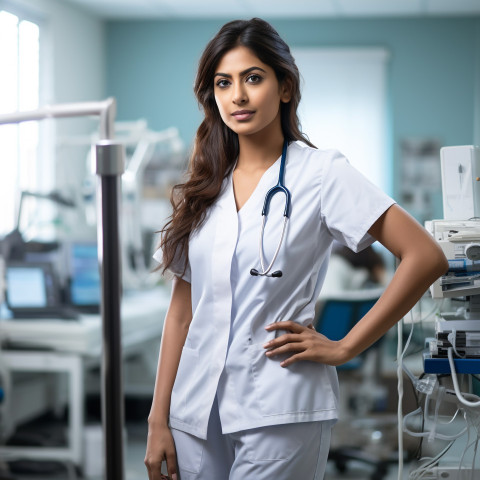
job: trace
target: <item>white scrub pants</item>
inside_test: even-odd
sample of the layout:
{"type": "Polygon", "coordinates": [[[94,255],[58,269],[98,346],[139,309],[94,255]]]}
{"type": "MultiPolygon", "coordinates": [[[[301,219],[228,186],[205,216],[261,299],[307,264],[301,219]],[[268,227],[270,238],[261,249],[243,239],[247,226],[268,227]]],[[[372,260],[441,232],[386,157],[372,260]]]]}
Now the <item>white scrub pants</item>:
{"type": "Polygon", "coordinates": [[[243,480],[247,479],[266,480],[323,480],[330,444],[331,429],[334,421],[324,421],[297,423],[264,427],[227,434],[222,434],[216,399],[209,419],[207,441],[184,432],[171,428],[176,448],[179,480],[243,480]]]}

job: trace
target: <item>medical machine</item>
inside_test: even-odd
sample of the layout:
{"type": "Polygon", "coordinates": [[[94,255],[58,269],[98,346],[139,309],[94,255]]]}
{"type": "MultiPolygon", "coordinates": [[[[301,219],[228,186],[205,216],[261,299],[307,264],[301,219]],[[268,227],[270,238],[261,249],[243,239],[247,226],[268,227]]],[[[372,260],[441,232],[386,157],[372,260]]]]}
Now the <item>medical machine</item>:
{"type": "Polygon", "coordinates": [[[444,220],[450,220],[467,219],[476,217],[480,217],[480,147],[468,145],[466,146],[454,146],[444,147],[440,150],[443,199],[444,220]]]}
{"type": "Polygon", "coordinates": [[[433,299],[455,299],[460,306],[454,311],[442,311],[437,317],[435,325],[435,338],[428,341],[430,351],[425,355],[424,366],[426,373],[450,373],[448,355],[449,349],[455,361],[455,368],[458,373],[480,373],[480,220],[449,221],[445,220],[433,220],[426,223],[426,227],[441,247],[448,261],[449,269],[429,288],[433,299]],[[474,361],[466,361],[469,359],[477,359],[474,361]]]}
{"type": "Polygon", "coordinates": [[[414,437],[450,442],[438,455],[421,459],[418,466],[410,471],[408,479],[433,479],[448,478],[453,480],[478,478],[479,472],[476,460],[477,447],[479,442],[478,420],[480,411],[480,398],[472,392],[472,376],[460,378],[457,374],[480,374],[480,148],[473,145],[441,148],[441,161],[444,219],[425,221],[425,228],[439,244],[448,261],[448,270],[429,287],[432,298],[438,301],[433,338],[425,338],[426,350],[423,355],[423,375],[418,378],[402,365],[417,393],[424,401],[418,409],[405,415],[399,429],[414,437]],[[449,457],[447,453],[455,441],[461,438],[468,443],[460,457],[449,457]],[[453,406],[451,417],[447,422],[445,417],[448,405],[453,406]],[[417,429],[420,421],[414,417],[421,417],[421,430],[417,429]]]}
{"type": "Polygon", "coordinates": [[[452,348],[457,357],[464,358],[480,359],[480,322],[477,320],[439,320],[436,326],[436,339],[430,341],[430,353],[433,358],[448,358],[448,348],[452,348]]]}
{"type": "Polygon", "coordinates": [[[456,358],[457,370],[461,373],[477,373],[480,369],[480,294],[480,220],[449,221],[445,220],[434,220],[426,223],[426,227],[441,247],[448,261],[449,266],[448,271],[431,286],[430,290],[433,299],[456,299],[463,305],[454,312],[441,312],[437,319],[435,329],[435,338],[429,341],[429,354],[425,359],[425,371],[431,373],[450,373],[446,360],[443,363],[435,359],[447,359],[449,347],[456,358]],[[473,362],[466,362],[465,359],[478,358],[473,362]]]}
{"type": "Polygon", "coordinates": [[[437,220],[427,221],[425,226],[441,247],[449,263],[449,270],[431,286],[432,297],[436,299],[480,295],[480,219],[476,220],[437,220]]]}

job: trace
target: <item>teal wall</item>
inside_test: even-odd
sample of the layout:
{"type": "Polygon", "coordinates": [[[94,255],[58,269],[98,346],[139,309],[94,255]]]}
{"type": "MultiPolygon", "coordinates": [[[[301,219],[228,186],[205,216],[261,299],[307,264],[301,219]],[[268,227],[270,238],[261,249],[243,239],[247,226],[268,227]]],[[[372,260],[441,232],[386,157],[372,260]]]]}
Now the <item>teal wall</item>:
{"type": "MultiPolygon", "coordinates": [[[[399,172],[400,140],[407,137],[439,139],[443,145],[472,144],[478,137],[478,108],[480,81],[478,67],[480,60],[480,17],[411,19],[277,20],[270,21],[291,47],[334,46],[343,47],[382,46],[391,52],[389,79],[390,174],[392,179],[394,196],[398,188],[396,180],[399,172]]],[[[182,137],[190,143],[201,118],[192,90],[197,62],[205,45],[225,21],[219,20],[166,21],[113,21],[107,23],[107,95],[114,95],[118,101],[118,118],[122,120],[146,118],[153,129],[161,129],[173,125],[179,127],[182,137]]]]}

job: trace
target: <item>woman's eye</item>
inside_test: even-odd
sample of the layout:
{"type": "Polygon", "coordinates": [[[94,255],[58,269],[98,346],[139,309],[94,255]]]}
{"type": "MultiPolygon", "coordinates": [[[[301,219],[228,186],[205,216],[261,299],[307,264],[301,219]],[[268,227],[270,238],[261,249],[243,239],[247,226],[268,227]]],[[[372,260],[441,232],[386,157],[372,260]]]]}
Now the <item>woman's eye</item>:
{"type": "Polygon", "coordinates": [[[259,83],[262,79],[262,77],[257,74],[253,74],[247,77],[247,82],[250,83],[254,83],[252,84],[259,83]]]}
{"type": "Polygon", "coordinates": [[[224,88],[228,86],[229,84],[228,80],[225,79],[221,79],[217,81],[216,85],[221,88],[224,88]]]}

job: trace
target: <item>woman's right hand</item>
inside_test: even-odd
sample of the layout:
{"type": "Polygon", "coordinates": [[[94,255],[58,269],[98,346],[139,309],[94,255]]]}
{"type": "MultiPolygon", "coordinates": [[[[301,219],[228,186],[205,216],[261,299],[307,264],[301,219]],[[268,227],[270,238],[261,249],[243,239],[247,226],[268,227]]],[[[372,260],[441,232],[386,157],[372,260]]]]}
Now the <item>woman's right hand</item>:
{"type": "Polygon", "coordinates": [[[176,454],[174,442],[171,432],[168,425],[162,426],[156,426],[149,424],[146,453],[144,462],[147,468],[149,480],[164,480],[169,477],[172,480],[177,480],[177,471],[176,454]],[[168,477],[161,473],[161,468],[163,460],[166,460],[167,464],[168,477]]]}

